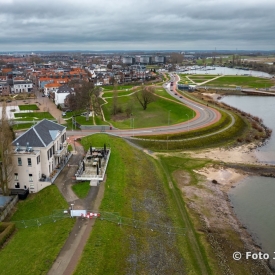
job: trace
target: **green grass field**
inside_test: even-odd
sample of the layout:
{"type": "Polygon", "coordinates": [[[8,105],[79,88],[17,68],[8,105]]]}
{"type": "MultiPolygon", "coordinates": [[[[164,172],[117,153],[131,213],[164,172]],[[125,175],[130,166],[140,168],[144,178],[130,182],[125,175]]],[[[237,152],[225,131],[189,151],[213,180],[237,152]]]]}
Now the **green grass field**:
{"type": "MultiPolygon", "coordinates": [[[[123,91],[119,91],[117,92],[117,96],[125,96],[130,94],[134,92],[133,90],[124,91],[123,89],[123,91]]],[[[114,93],[113,91],[109,92],[104,92],[103,97],[106,98],[108,97],[109,98],[113,97],[114,93]]]]}
{"type": "MultiPolygon", "coordinates": [[[[67,238],[72,228],[75,221],[68,218],[63,220],[54,222],[47,224],[43,224],[39,227],[19,228],[11,238],[6,246],[0,250],[1,268],[1,274],[9,275],[20,274],[28,275],[39,274],[47,274],[54,261],[67,238]]],[[[38,219],[43,217],[52,215],[53,211],[57,209],[68,209],[68,205],[65,201],[55,185],[52,185],[35,194],[30,194],[25,201],[19,201],[16,207],[16,211],[10,221],[17,221],[34,219],[38,219]]]]}
{"type": "Polygon", "coordinates": [[[25,121],[40,120],[45,119],[54,120],[55,118],[48,112],[33,112],[31,113],[14,113],[15,119],[16,120],[21,121],[25,121]]]}
{"type": "Polygon", "coordinates": [[[275,85],[273,80],[256,77],[248,76],[223,76],[215,80],[211,81],[207,83],[207,86],[226,87],[231,87],[240,86],[244,88],[268,88],[275,85]]]}
{"type": "MultiPolygon", "coordinates": [[[[246,76],[232,76],[226,75],[219,77],[219,78],[212,81],[207,82],[205,85],[209,86],[220,87],[233,87],[240,86],[244,88],[268,88],[275,85],[275,81],[273,80],[258,77],[246,76]]],[[[179,83],[183,84],[184,83],[191,84],[195,84],[190,81],[193,80],[196,84],[200,84],[205,81],[213,79],[218,76],[216,75],[198,75],[196,74],[192,75],[180,74],[180,79],[181,79],[179,83]],[[190,79],[188,81],[187,75],[190,79]]]]}
{"type": "Polygon", "coordinates": [[[82,199],[83,198],[85,198],[88,194],[89,191],[91,187],[90,186],[90,182],[88,181],[84,182],[80,182],[76,183],[72,186],[72,189],[77,196],[82,199]]]}
{"type": "MultiPolygon", "coordinates": [[[[132,274],[133,269],[135,274],[156,274],[156,265],[151,265],[153,254],[157,257],[159,274],[177,274],[179,269],[182,274],[200,274],[200,270],[193,252],[192,244],[188,236],[178,235],[169,235],[164,232],[143,228],[135,229],[133,224],[127,226],[123,224],[119,226],[114,222],[109,222],[105,220],[97,220],[83,253],[74,275],[83,274],[90,274],[92,269],[94,275],[99,274],[132,274]],[[160,267],[165,261],[165,270],[160,267]],[[136,262],[130,261],[133,257],[137,258],[136,262]]],[[[152,222],[158,224],[182,228],[186,225],[180,217],[179,210],[176,203],[172,198],[172,194],[162,170],[152,158],[127,144],[124,140],[106,135],[95,135],[88,137],[82,138],[81,142],[87,150],[92,139],[94,146],[101,146],[105,143],[110,144],[112,151],[108,166],[104,197],[100,207],[100,212],[112,212],[122,216],[124,222],[127,218],[145,222],[152,222]]],[[[208,265],[206,256],[203,261],[208,265]]]]}
{"type": "MultiPolygon", "coordinates": [[[[134,87],[134,85],[119,85],[117,86],[116,87],[117,91],[123,90],[130,89],[134,87]]],[[[103,91],[109,91],[114,90],[115,87],[112,85],[110,86],[105,86],[103,87],[103,91]]]]}
{"type": "Polygon", "coordinates": [[[112,99],[108,99],[108,104],[103,106],[104,113],[106,120],[112,123],[115,127],[123,129],[132,128],[151,127],[164,125],[173,124],[179,123],[187,120],[189,115],[190,120],[193,116],[193,111],[187,107],[178,103],[160,98],[157,98],[157,101],[152,103],[148,105],[148,108],[144,111],[139,103],[134,96],[124,97],[118,98],[118,105],[124,110],[131,100],[133,106],[132,111],[133,116],[131,118],[127,118],[125,114],[119,115],[116,120],[113,120],[111,113],[112,103],[112,99]]]}
{"type": "Polygon", "coordinates": [[[38,106],[34,104],[30,104],[28,105],[18,105],[19,109],[22,110],[39,110],[38,106]]]}
{"type": "Polygon", "coordinates": [[[12,127],[14,131],[19,130],[21,130],[28,129],[34,125],[34,123],[23,123],[21,124],[14,124],[12,127]]]}
{"type": "Polygon", "coordinates": [[[94,125],[93,121],[93,117],[90,116],[87,122],[86,117],[87,116],[78,116],[76,117],[75,117],[77,122],[82,125],[94,125]]]}

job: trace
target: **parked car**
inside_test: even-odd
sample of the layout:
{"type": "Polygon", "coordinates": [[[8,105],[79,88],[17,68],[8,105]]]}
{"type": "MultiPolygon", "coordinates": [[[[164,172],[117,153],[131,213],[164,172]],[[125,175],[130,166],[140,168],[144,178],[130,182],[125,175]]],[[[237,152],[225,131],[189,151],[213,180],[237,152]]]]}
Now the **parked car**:
{"type": "Polygon", "coordinates": [[[66,112],[64,112],[63,111],[62,116],[66,116],[66,112]]]}
{"type": "Polygon", "coordinates": [[[42,97],[45,97],[45,94],[42,94],[42,97]]]}

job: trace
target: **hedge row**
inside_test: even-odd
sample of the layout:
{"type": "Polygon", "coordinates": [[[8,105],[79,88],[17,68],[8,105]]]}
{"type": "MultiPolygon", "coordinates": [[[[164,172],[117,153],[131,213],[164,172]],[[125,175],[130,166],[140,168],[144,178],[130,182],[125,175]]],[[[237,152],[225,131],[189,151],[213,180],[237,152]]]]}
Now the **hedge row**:
{"type": "Polygon", "coordinates": [[[0,223],[0,247],[4,245],[4,244],[7,240],[12,234],[15,230],[15,224],[10,222],[2,222],[4,223],[0,223]]]}

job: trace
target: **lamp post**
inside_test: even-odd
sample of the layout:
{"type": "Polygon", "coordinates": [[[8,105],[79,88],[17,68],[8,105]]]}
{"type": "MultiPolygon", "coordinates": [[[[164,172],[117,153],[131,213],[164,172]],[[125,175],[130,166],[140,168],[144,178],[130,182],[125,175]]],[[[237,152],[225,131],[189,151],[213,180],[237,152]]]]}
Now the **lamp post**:
{"type": "Polygon", "coordinates": [[[133,137],[134,135],[134,118],[132,118],[132,122],[133,132],[133,137]]]}
{"type": "Polygon", "coordinates": [[[72,202],[71,204],[71,216],[72,218],[72,213],[74,204],[72,202]]]}
{"type": "Polygon", "coordinates": [[[188,132],[189,130],[189,115],[187,113],[186,115],[188,118],[188,132]]]}

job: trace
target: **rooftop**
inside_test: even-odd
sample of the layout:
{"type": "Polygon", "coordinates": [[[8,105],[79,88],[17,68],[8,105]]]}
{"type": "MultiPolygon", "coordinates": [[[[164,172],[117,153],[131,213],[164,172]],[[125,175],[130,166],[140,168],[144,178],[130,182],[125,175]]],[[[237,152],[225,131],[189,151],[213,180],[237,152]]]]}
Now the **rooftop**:
{"type": "Polygon", "coordinates": [[[30,147],[47,147],[66,127],[46,119],[44,119],[31,128],[13,141],[12,145],[17,146],[18,143],[19,145],[20,146],[24,146],[28,143],[30,147]]]}

